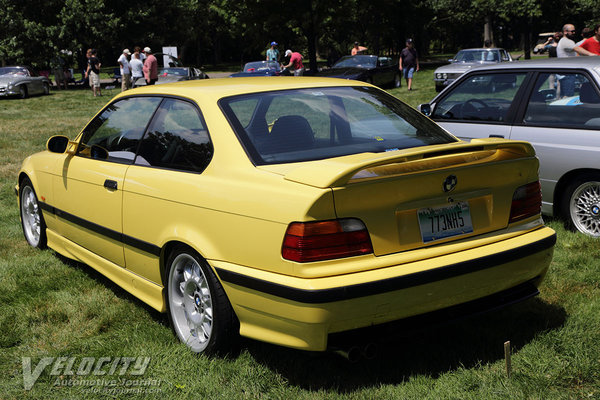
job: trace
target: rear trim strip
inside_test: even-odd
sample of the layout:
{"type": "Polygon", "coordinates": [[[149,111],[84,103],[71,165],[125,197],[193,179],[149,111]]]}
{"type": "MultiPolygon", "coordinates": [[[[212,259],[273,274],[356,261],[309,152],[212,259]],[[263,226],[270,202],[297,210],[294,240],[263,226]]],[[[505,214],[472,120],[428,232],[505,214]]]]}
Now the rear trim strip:
{"type": "Polygon", "coordinates": [[[219,268],[215,268],[216,272],[223,281],[275,296],[307,304],[325,303],[352,299],[394,291],[422,285],[447,279],[491,268],[552,248],[556,242],[556,234],[532,243],[499,253],[462,262],[435,269],[391,278],[377,281],[328,289],[308,290],[278,284],[219,268]]]}

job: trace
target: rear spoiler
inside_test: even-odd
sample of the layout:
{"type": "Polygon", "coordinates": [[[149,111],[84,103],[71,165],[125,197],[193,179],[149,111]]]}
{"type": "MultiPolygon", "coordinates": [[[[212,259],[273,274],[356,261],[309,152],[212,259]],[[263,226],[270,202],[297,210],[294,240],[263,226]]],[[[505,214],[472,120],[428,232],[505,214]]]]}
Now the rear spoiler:
{"type": "Polygon", "coordinates": [[[321,188],[338,187],[361,181],[408,174],[429,170],[447,168],[458,165],[473,164],[494,161],[499,161],[535,157],[535,151],[529,142],[490,138],[474,139],[470,142],[464,142],[406,149],[383,153],[364,153],[324,160],[318,163],[309,163],[294,169],[285,175],[286,180],[321,188]]]}

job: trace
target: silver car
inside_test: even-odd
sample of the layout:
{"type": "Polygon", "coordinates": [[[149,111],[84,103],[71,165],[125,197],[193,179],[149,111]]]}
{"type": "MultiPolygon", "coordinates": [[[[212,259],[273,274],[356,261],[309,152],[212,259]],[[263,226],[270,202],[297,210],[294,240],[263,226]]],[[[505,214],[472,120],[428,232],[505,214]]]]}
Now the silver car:
{"type": "Polygon", "coordinates": [[[501,48],[473,48],[460,50],[452,59],[448,60],[451,64],[437,68],[434,73],[434,79],[436,91],[439,92],[456,80],[459,76],[473,68],[488,64],[494,64],[502,62],[509,62],[513,61],[511,55],[505,50],[501,48]]]}
{"type": "Polygon", "coordinates": [[[567,225],[591,236],[600,237],[600,56],[544,59],[494,65],[478,68],[465,74],[428,104],[419,105],[420,110],[453,134],[465,140],[486,137],[496,137],[527,141],[532,143],[540,160],[540,176],[543,198],[542,210],[545,214],[559,216],[565,219],[567,225]]]}
{"type": "Polygon", "coordinates": [[[6,67],[0,67],[0,97],[13,96],[18,96],[21,98],[26,98],[30,95],[37,94],[49,94],[51,82],[47,77],[41,76],[34,70],[27,66],[8,66],[6,67]]]}

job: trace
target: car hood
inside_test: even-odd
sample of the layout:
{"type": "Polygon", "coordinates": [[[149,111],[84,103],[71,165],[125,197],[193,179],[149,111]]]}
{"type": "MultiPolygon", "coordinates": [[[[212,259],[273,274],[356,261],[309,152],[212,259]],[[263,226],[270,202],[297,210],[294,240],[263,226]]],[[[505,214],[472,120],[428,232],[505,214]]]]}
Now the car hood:
{"type": "Polygon", "coordinates": [[[495,64],[497,63],[453,63],[451,64],[445,65],[436,69],[434,73],[463,73],[472,69],[486,65],[495,64]]]}
{"type": "Polygon", "coordinates": [[[321,71],[318,74],[318,76],[327,77],[334,77],[339,78],[352,79],[363,74],[370,70],[363,68],[356,68],[348,67],[346,68],[333,68],[321,71]]]}
{"type": "Polygon", "coordinates": [[[8,75],[0,75],[0,84],[5,85],[9,85],[7,84],[12,83],[18,81],[22,79],[23,78],[15,75],[11,75],[7,74],[8,75]]]}

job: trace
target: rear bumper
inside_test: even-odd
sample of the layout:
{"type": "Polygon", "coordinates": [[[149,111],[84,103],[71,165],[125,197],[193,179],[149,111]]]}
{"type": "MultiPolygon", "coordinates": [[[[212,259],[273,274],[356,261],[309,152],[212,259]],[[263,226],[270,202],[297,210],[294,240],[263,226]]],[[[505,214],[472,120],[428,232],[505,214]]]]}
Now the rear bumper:
{"type": "Polygon", "coordinates": [[[550,263],[556,236],[552,229],[543,227],[505,240],[463,251],[406,264],[393,264],[394,255],[389,255],[390,265],[385,268],[338,276],[311,279],[293,278],[218,261],[211,261],[240,320],[240,333],[245,336],[286,346],[309,350],[326,350],[330,334],[408,318],[470,302],[510,290],[528,282],[537,287],[542,280],[550,263]]]}

